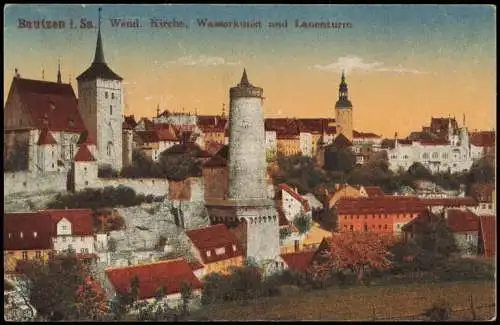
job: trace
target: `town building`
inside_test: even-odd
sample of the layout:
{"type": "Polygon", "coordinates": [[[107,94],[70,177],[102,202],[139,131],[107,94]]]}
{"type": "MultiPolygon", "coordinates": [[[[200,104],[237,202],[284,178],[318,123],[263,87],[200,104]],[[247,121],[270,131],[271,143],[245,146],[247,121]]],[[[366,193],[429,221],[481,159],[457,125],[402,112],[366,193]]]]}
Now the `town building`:
{"type": "Polygon", "coordinates": [[[353,138],[352,143],[353,145],[352,150],[356,157],[356,163],[361,165],[367,162],[373,155],[375,153],[381,151],[382,137],[378,135],[371,132],[360,132],[353,130],[353,138]]]}
{"type": "Polygon", "coordinates": [[[361,186],[359,191],[361,196],[364,197],[384,197],[385,195],[384,191],[380,187],[376,186],[361,186]]]}
{"type": "Polygon", "coordinates": [[[211,198],[227,198],[228,194],[228,170],[227,166],[228,156],[228,146],[225,145],[211,158],[203,164],[203,168],[204,194],[206,200],[209,200],[211,198]]]}
{"type": "Polygon", "coordinates": [[[390,169],[397,172],[400,169],[407,170],[415,163],[421,163],[433,173],[440,172],[448,172],[452,173],[466,171],[472,166],[473,160],[469,138],[469,134],[464,124],[460,129],[455,119],[449,118],[444,118],[436,119],[432,118],[430,128],[424,128],[425,131],[412,136],[412,140],[408,139],[399,140],[396,132],[394,141],[385,147],[388,156],[390,169]]]}
{"type": "Polygon", "coordinates": [[[353,186],[348,184],[337,184],[334,192],[330,195],[329,194],[328,205],[328,209],[331,210],[340,199],[346,197],[351,197],[355,198],[360,197],[362,196],[358,187],[353,186]]]}
{"type": "Polygon", "coordinates": [[[139,287],[138,301],[153,302],[161,290],[163,290],[164,296],[163,301],[168,303],[171,308],[174,308],[182,303],[181,290],[183,283],[191,287],[194,301],[199,300],[201,296],[201,292],[203,285],[200,281],[194,274],[192,269],[188,262],[183,259],[170,260],[146,264],[134,265],[125,267],[109,268],[105,270],[106,278],[104,282],[104,287],[108,295],[111,299],[115,298],[117,294],[125,295],[129,293],[131,288],[131,283],[134,278],[138,279],[139,287]]]}
{"type": "Polygon", "coordinates": [[[494,205],[495,195],[495,184],[484,184],[476,183],[471,186],[471,195],[477,202],[477,206],[474,212],[479,215],[496,215],[495,204],[494,205]]]}
{"type": "Polygon", "coordinates": [[[415,197],[406,197],[384,196],[382,197],[343,197],[337,201],[334,207],[339,231],[360,231],[365,232],[369,231],[384,234],[389,234],[400,235],[402,227],[409,222],[427,211],[426,205],[415,197]]]}
{"type": "Polygon", "coordinates": [[[468,209],[475,210],[477,206],[477,202],[474,198],[470,197],[449,197],[445,198],[420,198],[420,201],[428,208],[433,212],[437,214],[443,213],[446,209],[453,208],[463,210],[468,209]]]}
{"type": "Polygon", "coordinates": [[[458,249],[463,256],[476,256],[478,253],[478,248],[479,228],[480,228],[478,216],[469,210],[447,209],[445,216],[448,226],[453,233],[458,249]]]}
{"type": "Polygon", "coordinates": [[[175,132],[175,129],[170,125],[164,125],[164,127],[160,128],[157,127],[152,130],[138,131],[135,132],[135,145],[134,147],[138,150],[144,153],[149,158],[153,161],[159,161],[160,155],[166,150],[179,143],[180,141],[175,132]]]}
{"type": "Polygon", "coordinates": [[[233,267],[239,267],[243,265],[243,252],[237,239],[233,233],[223,224],[219,224],[211,226],[185,231],[190,240],[192,253],[202,265],[205,274],[215,273],[228,274],[231,272],[233,267]]]}
{"type": "Polygon", "coordinates": [[[478,251],[480,255],[489,258],[496,258],[497,250],[497,238],[496,234],[497,230],[496,216],[490,215],[479,215],[479,224],[480,228],[479,233],[479,249],[478,251]]]}
{"type": "Polygon", "coordinates": [[[490,155],[495,155],[496,131],[476,131],[470,133],[470,147],[472,159],[475,161],[485,156],[490,155]]]}
{"type": "Polygon", "coordinates": [[[297,188],[291,188],[288,184],[283,183],[278,186],[281,190],[281,207],[287,220],[293,222],[295,218],[301,215],[304,215],[311,219],[312,217],[312,211],[309,205],[308,200],[298,193],[297,188]]]}
{"type": "Polygon", "coordinates": [[[4,263],[7,271],[14,271],[19,260],[23,261],[35,259],[46,261],[51,255],[71,250],[83,258],[93,260],[100,259],[104,262],[108,261],[107,244],[107,234],[99,233],[94,230],[93,211],[89,209],[69,209],[57,210],[53,209],[34,212],[8,213],[4,214],[5,225],[4,230],[4,248],[5,254],[4,263]]]}

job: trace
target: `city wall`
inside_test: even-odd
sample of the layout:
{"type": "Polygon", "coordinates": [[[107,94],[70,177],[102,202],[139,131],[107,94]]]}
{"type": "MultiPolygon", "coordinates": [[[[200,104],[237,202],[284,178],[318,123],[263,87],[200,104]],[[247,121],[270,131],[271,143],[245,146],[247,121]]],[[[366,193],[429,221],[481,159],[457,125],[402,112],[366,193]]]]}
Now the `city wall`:
{"type": "Polygon", "coordinates": [[[41,174],[24,171],[22,172],[4,172],[4,196],[20,193],[35,193],[51,191],[54,192],[65,192],[67,188],[67,174],[59,172],[49,172],[41,174]]]}
{"type": "Polygon", "coordinates": [[[169,187],[169,183],[167,179],[139,179],[119,178],[107,179],[101,178],[91,187],[96,188],[103,188],[108,186],[117,187],[120,185],[128,187],[134,189],[136,193],[141,194],[147,195],[164,196],[168,195],[169,187]]]}

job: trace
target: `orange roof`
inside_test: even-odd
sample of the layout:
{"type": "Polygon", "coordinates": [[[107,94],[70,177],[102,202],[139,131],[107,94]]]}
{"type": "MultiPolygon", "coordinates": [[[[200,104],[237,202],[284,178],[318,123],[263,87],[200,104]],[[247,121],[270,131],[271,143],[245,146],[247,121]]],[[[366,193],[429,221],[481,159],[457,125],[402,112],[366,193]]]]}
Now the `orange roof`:
{"type": "Polygon", "coordinates": [[[474,132],[470,134],[470,143],[475,146],[482,147],[494,147],[495,143],[495,132],[493,131],[481,131],[477,132],[474,132]]]}
{"type": "Polygon", "coordinates": [[[79,149],[76,155],[75,156],[74,161],[81,162],[86,162],[95,161],[95,159],[88,149],[86,145],[85,144],[81,144],[79,149]]]}
{"type": "Polygon", "coordinates": [[[364,188],[366,192],[369,197],[376,197],[385,196],[385,194],[383,190],[380,187],[376,186],[365,186],[364,188]]]}
{"type": "Polygon", "coordinates": [[[126,267],[107,269],[105,272],[110,282],[118,293],[123,294],[127,294],[131,284],[132,279],[137,276],[139,280],[139,299],[147,299],[155,297],[158,291],[162,288],[166,289],[165,294],[169,294],[180,293],[181,286],[183,282],[191,285],[192,289],[201,289],[203,285],[195,276],[191,267],[184,259],[177,259],[175,260],[163,261],[158,263],[135,265],[126,267]]]}
{"type": "Polygon", "coordinates": [[[479,216],[480,224],[480,235],[482,239],[482,244],[484,248],[484,253],[486,257],[495,257],[496,255],[496,216],[479,216]]]}
{"type": "Polygon", "coordinates": [[[295,252],[291,253],[281,254],[282,259],[283,259],[290,269],[301,272],[306,271],[308,267],[312,264],[313,259],[317,251],[311,251],[295,252]]]}
{"type": "Polygon", "coordinates": [[[57,142],[49,131],[45,128],[41,131],[39,139],[37,144],[40,145],[50,145],[57,144],[57,142]]]}
{"type": "Polygon", "coordinates": [[[454,232],[470,232],[479,230],[479,220],[477,216],[469,210],[464,211],[456,209],[448,209],[447,212],[447,223],[450,229],[454,232]]]}
{"type": "Polygon", "coordinates": [[[202,261],[205,264],[216,262],[227,259],[242,256],[243,252],[235,235],[223,224],[218,224],[211,226],[205,227],[186,231],[186,235],[189,237],[193,244],[200,253],[202,261]],[[215,251],[219,248],[224,248],[224,253],[217,255],[215,251]],[[208,251],[211,256],[206,256],[208,251]],[[237,248],[233,249],[233,244],[237,248]]]}
{"type": "Polygon", "coordinates": [[[426,208],[422,201],[416,197],[392,196],[385,196],[383,197],[341,197],[337,202],[335,206],[338,213],[343,215],[348,214],[357,214],[388,213],[403,213],[422,212],[426,210],[426,208]]]}
{"type": "Polygon", "coordinates": [[[189,264],[192,270],[194,271],[204,268],[204,265],[200,263],[200,262],[196,260],[196,261],[189,262],[189,264]]]}

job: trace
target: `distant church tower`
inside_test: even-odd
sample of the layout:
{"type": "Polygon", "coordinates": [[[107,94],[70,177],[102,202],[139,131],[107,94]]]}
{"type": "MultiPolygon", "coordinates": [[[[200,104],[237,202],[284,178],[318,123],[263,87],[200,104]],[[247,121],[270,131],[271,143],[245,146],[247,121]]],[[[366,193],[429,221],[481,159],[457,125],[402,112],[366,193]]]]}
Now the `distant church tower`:
{"type": "Polygon", "coordinates": [[[337,124],[338,127],[337,134],[341,133],[347,138],[351,141],[353,140],[353,123],[352,108],[352,104],[348,98],[348,87],[345,78],[344,72],[342,72],[341,81],[339,85],[338,101],[336,103],[335,108],[337,124]]]}
{"type": "Polygon", "coordinates": [[[267,198],[265,147],[265,136],[263,106],[263,89],[252,85],[249,81],[245,70],[240,83],[230,89],[228,172],[228,198],[222,199],[207,200],[206,203],[212,223],[223,223],[232,228],[242,244],[247,258],[251,258],[259,264],[265,264],[269,261],[276,261],[280,256],[278,220],[274,201],[267,198]]]}
{"type": "Polygon", "coordinates": [[[99,8],[99,20],[97,41],[94,59],[90,67],[77,77],[78,85],[79,107],[80,113],[88,130],[90,136],[95,140],[97,149],[97,159],[99,166],[109,166],[119,172],[122,168],[122,122],[123,100],[122,78],[111,70],[108,66],[105,61],[100,29],[101,25],[101,8],[99,8]]]}

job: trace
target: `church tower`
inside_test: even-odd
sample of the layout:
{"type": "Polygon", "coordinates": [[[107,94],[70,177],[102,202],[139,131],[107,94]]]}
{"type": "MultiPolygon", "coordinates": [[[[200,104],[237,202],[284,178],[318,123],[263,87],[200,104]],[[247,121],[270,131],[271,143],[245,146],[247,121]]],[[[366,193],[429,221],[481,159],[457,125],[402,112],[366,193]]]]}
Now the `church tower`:
{"type": "Polygon", "coordinates": [[[338,129],[337,134],[341,133],[348,139],[352,142],[353,140],[353,125],[352,108],[352,104],[348,98],[348,87],[345,78],[344,72],[342,72],[341,81],[339,85],[338,101],[336,103],[335,108],[337,124],[338,129]]]}
{"type": "Polygon", "coordinates": [[[82,117],[90,135],[96,143],[97,154],[96,158],[100,167],[107,166],[117,171],[122,170],[122,123],[123,97],[122,78],[110,69],[106,63],[104,55],[103,44],[101,36],[101,8],[99,8],[99,21],[96,47],[95,52],[94,59],[90,67],[77,77],[78,84],[79,108],[82,117]]]}

